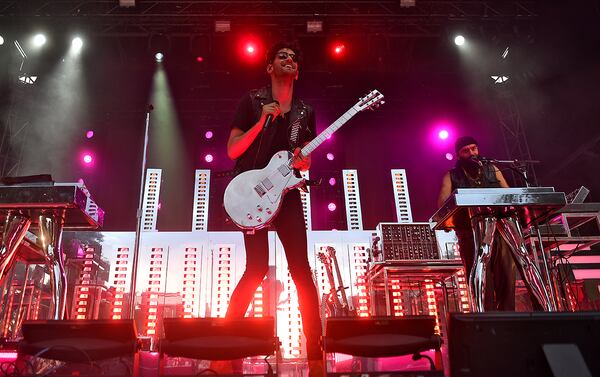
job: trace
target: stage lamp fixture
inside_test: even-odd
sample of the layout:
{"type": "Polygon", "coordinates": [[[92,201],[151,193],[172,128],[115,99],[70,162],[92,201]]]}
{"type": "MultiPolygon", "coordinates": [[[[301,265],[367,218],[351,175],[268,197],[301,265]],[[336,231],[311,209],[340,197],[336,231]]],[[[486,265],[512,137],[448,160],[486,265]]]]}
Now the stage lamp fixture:
{"type": "Polygon", "coordinates": [[[34,36],[33,39],[34,46],[39,47],[43,46],[46,42],[47,40],[44,34],[38,34],[34,36]]]}
{"type": "Polygon", "coordinates": [[[231,31],[231,22],[228,20],[216,20],[215,23],[215,32],[227,32],[231,31]]]}
{"type": "Polygon", "coordinates": [[[323,21],[319,20],[311,20],[307,21],[307,33],[315,33],[322,32],[323,30],[323,21]]]}
{"type": "Polygon", "coordinates": [[[164,57],[164,54],[160,52],[157,52],[155,55],[155,61],[159,63],[163,61],[164,57]]]}
{"type": "Polygon", "coordinates": [[[81,50],[83,46],[83,40],[79,37],[74,37],[71,44],[71,48],[74,53],[79,53],[81,50]]]}
{"type": "Polygon", "coordinates": [[[466,41],[463,35],[458,35],[454,38],[454,42],[457,46],[461,46],[464,45],[466,41]]]}
{"type": "Polygon", "coordinates": [[[507,76],[497,76],[493,75],[491,77],[495,84],[501,84],[509,80],[509,77],[507,76]]]}

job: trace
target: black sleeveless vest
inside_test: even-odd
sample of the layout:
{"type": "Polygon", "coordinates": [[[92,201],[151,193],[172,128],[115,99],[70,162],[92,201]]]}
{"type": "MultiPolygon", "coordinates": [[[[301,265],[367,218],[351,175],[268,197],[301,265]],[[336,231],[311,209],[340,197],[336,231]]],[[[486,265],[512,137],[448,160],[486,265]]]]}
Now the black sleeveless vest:
{"type": "Polygon", "coordinates": [[[458,166],[449,171],[452,185],[452,190],[459,188],[500,188],[500,181],[496,177],[495,166],[490,163],[486,162],[483,165],[483,173],[478,185],[474,180],[468,178],[462,168],[458,166]]]}

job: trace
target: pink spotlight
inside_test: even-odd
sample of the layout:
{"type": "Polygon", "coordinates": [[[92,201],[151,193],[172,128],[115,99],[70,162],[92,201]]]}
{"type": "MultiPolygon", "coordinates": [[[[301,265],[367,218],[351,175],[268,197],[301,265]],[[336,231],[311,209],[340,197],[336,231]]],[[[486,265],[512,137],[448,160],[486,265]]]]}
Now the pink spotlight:
{"type": "Polygon", "coordinates": [[[446,153],[445,156],[446,159],[450,161],[452,161],[454,157],[452,153],[446,153]]]}
{"type": "Polygon", "coordinates": [[[326,158],[327,156],[327,159],[331,161],[334,160],[334,155],[331,153],[327,153],[326,158]]]}
{"type": "Polygon", "coordinates": [[[332,134],[328,136],[327,135],[326,139],[329,140],[332,138],[332,134]]]}
{"type": "Polygon", "coordinates": [[[328,204],[328,210],[332,212],[336,210],[336,204],[332,202],[328,204]]]}
{"type": "Polygon", "coordinates": [[[206,162],[210,162],[209,163],[213,161],[213,159],[214,159],[212,154],[206,154],[204,158],[206,162]]]}
{"type": "Polygon", "coordinates": [[[444,140],[448,139],[449,135],[449,131],[444,129],[439,131],[438,136],[440,139],[444,140]]]}
{"type": "Polygon", "coordinates": [[[79,184],[84,184],[84,182],[83,178],[79,178],[78,181],[79,184]]]}
{"type": "Polygon", "coordinates": [[[86,132],[86,137],[87,139],[91,139],[94,135],[94,131],[90,130],[86,132]]]}
{"type": "Polygon", "coordinates": [[[249,54],[254,54],[254,53],[256,50],[255,46],[252,44],[248,44],[246,47],[246,52],[249,54]]]}
{"type": "Polygon", "coordinates": [[[336,184],[336,179],[333,177],[331,177],[328,182],[329,182],[330,185],[333,186],[336,184]]]}
{"type": "Polygon", "coordinates": [[[160,210],[162,207],[162,202],[159,202],[157,206],[157,210],[160,210]]]}
{"type": "Polygon", "coordinates": [[[88,165],[92,163],[93,159],[92,155],[88,153],[85,153],[83,157],[83,162],[88,165]]]}
{"type": "Polygon", "coordinates": [[[206,131],[205,136],[206,139],[211,139],[213,136],[213,132],[211,131],[206,131]]]}

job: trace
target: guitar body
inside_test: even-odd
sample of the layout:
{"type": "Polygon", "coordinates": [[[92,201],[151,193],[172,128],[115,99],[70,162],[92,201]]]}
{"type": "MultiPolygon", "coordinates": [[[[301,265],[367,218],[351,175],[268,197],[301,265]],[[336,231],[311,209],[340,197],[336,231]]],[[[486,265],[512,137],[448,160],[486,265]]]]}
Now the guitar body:
{"type": "Polygon", "coordinates": [[[303,184],[304,179],[295,176],[294,170],[290,168],[289,160],[293,157],[293,153],[286,151],[280,151],[273,156],[265,168],[246,171],[235,177],[226,188],[224,195],[224,207],[231,220],[239,227],[245,229],[260,229],[270,224],[279,211],[284,196],[287,192],[303,184]]]}

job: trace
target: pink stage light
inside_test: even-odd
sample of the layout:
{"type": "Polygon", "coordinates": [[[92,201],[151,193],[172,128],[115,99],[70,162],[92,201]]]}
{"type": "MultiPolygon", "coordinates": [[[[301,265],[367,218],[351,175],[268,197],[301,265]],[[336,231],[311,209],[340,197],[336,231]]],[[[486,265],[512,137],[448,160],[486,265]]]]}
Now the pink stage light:
{"type": "Polygon", "coordinates": [[[93,162],[93,156],[91,154],[87,153],[83,155],[83,161],[84,163],[89,165],[90,164],[93,162]]]}
{"type": "Polygon", "coordinates": [[[214,159],[212,154],[206,154],[204,158],[206,162],[210,163],[210,162],[214,161],[212,160],[214,159]]]}
{"type": "Polygon", "coordinates": [[[336,179],[333,177],[331,177],[328,182],[329,182],[330,185],[333,186],[336,184],[336,179]]]}
{"type": "Polygon", "coordinates": [[[86,137],[87,139],[91,139],[94,135],[94,131],[90,130],[86,132],[86,137]]]}
{"type": "Polygon", "coordinates": [[[438,136],[440,139],[444,140],[448,139],[449,135],[449,134],[448,130],[444,129],[443,129],[439,131],[438,136]]]}
{"type": "Polygon", "coordinates": [[[213,136],[213,132],[211,131],[206,131],[205,136],[206,139],[211,139],[213,136]]]}
{"type": "Polygon", "coordinates": [[[84,184],[84,182],[83,178],[79,178],[78,181],[79,184],[84,184]]]}
{"type": "Polygon", "coordinates": [[[331,153],[327,153],[326,158],[330,161],[334,160],[334,155],[331,153]]]}
{"type": "Polygon", "coordinates": [[[328,204],[328,210],[332,212],[336,210],[336,204],[332,202],[328,204]]]}
{"type": "Polygon", "coordinates": [[[256,49],[256,47],[252,44],[247,44],[246,47],[246,52],[251,55],[253,55],[255,53],[256,49]]]}
{"type": "Polygon", "coordinates": [[[196,59],[196,61],[200,63],[204,61],[204,58],[201,56],[197,56],[196,59]]]}
{"type": "Polygon", "coordinates": [[[157,210],[160,210],[162,208],[162,204],[160,201],[157,206],[157,210]]]}
{"type": "Polygon", "coordinates": [[[332,134],[328,136],[327,135],[326,139],[329,140],[331,139],[333,135],[332,134]]]}
{"type": "Polygon", "coordinates": [[[454,157],[452,153],[446,153],[445,156],[446,159],[450,161],[451,161],[455,158],[454,157]]]}

